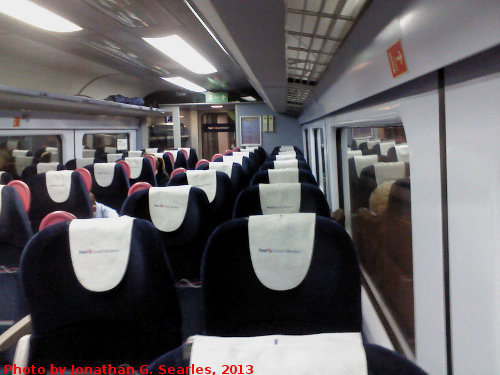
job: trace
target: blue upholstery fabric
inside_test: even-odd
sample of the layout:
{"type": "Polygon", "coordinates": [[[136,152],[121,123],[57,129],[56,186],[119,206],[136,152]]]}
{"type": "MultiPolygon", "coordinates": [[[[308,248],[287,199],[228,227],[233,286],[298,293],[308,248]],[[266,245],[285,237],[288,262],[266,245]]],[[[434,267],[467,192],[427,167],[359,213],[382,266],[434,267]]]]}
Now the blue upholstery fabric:
{"type": "Polygon", "coordinates": [[[183,168],[188,169],[188,163],[184,154],[184,153],[179,150],[177,153],[176,160],[175,159],[174,169],[179,168],[183,168]]]}
{"type": "Polygon", "coordinates": [[[25,245],[33,234],[28,216],[26,212],[20,197],[15,189],[9,185],[2,188],[1,197],[2,201],[0,219],[0,265],[8,267],[18,267],[21,253],[25,245]]]}
{"type": "MultiPolygon", "coordinates": [[[[320,216],[330,217],[330,211],[328,203],[324,194],[319,188],[311,184],[305,183],[301,183],[301,197],[300,212],[306,212],[315,213],[320,216]]],[[[259,189],[259,185],[251,185],[240,193],[236,201],[233,214],[233,218],[246,217],[254,215],[262,215],[259,189]]]]}
{"type": "MultiPolygon", "coordinates": [[[[205,193],[200,189],[193,187],[190,191],[188,204],[184,221],[178,229],[172,232],[166,232],[158,231],[162,241],[176,280],[184,279],[193,280],[199,280],[200,276],[201,260],[205,244],[213,228],[211,224],[211,208],[205,193]]],[[[123,204],[122,214],[151,221],[149,206],[149,190],[143,190],[130,195],[123,204]]]]}
{"type": "Polygon", "coordinates": [[[194,148],[190,148],[189,157],[187,161],[187,164],[188,168],[186,169],[194,169],[196,168],[196,164],[198,161],[198,157],[195,149],[194,148]]]}
{"type": "MultiPolygon", "coordinates": [[[[241,166],[242,166],[243,170],[249,181],[251,178],[256,170],[256,166],[254,164],[249,158],[245,157],[243,157],[241,166]]],[[[213,162],[223,162],[223,157],[218,157],[213,160],[213,162]]]]}
{"type": "Polygon", "coordinates": [[[357,257],[350,237],[341,226],[331,219],[317,216],[316,221],[314,248],[310,267],[308,273],[302,283],[293,289],[279,292],[266,288],[258,279],[254,271],[249,251],[248,218],[235,219],[218,227],[209,239],[204,255],[202,267],[203,297],[205,316],[205,334],[219,336],[256,336],[272,334],[312,334],[326,332],[358,332],[362,330],[361,317],[361,299],[360,274],[357,257]]]}
{"type": "MultiPolygon", "coordinates": [[[[231,219],[234,202],[235,198],[231,181],[225,173],[221,172],[216,172],[217,185],[215,197],[213,201],[210,204],[212,214],[210,222],[214,227],[230,219],[231,219]]],[[[179,173],[170,179],[168,186],[188,185],[187,176],[185,172],[179,173]]]]}
{"type": "MultiPolygon", "coordinates": [[[[230,177],[234,193],[237,194],[241,191],[248,186],[249,179],[248,179],[247,175],[244,171],[242,166],[234,162],[232,166],[231,177],[230,177]]],[[[198,166],[197,170],[209,170],[209,163],[205,163],[198,166]]]]}
{"type": "Polygon", "coordinates": [[[349,180],[350,193],[351,201],[351,209],[354,213],[358,208],[363,207],[368,207],[367,204],[368,202],[366,198],[366,193],[361,192],[360,179],[358,176],[356,169],[354,158],[350,157],[348,160],[349,180]]]}
{"type": "Polygon", "coordinates": [[[28,180],[28,184],[30,188],[32,199],[31,207],[29,213],[29,217],[31,221],[33,232],[37,232],[41,221],[47,214],[56,211],[66,211],[72,213],[78,218],[91,218],[93,214],[90,198],[83,179],[81,175],[77,172],[73,172],[71,179],[71,190],[67,201],[60,203],[53,202],[50,197],[47,190],[45,174],[37,174],[28,180]]]}
{"type": "Polygon", "coordinates": [[[153,186],[157,186],[157,183],[155,174],[152,166],[150,161],[146,158],[143,158],[142,163],[143,161],[142,169],[140,174],[137,179],[130,178],[129,182],[131,186],[137,182],[146,182],[152,185],[153,186]]]}
{"type": "Polygon", "coordinates": [[[102,187],[97,184],[95,178],[93,165],[87,166],[86,168],[91,173],[92,179],[92,193],[96,196],[96,201],[114,209],[119,213],[123,204],[123,203],[127,197],[129,188],[129,181],[124,168],[121,164],[116,164],[112,183],[106,187],[102,187]]]}
{"type": "Polygon", "coordinates": [[[106,292],[91,292],[81,286],[73,269],[69,247],[68,221],[53,225],[35,235],[26,247],[21,260],[21,281],[31,315],[33,327],[31,336],[29,365],[48,367],[52,363],[60,366],[77,365],[93,366],[107,364],[118,365],[126,363],[134,366],[148,363],[162,353],[173,349],[181,344],[180,331],[181,317],[169,265],[164,253],[161,239],[151,223],[136,218],[133,225],[129,261],[124,277],[116,287],[106,292]]]}
{"type": "MultiPolygon", "coordinates": [[[[317,181],[309,170],[301,169],[299,169],[299,182],[302,183],[307,183],[317,185],[317,181]]],[[[256,173],[251,181],[251,185],[255,185],[261,183],[269,183],[269,178],[268,171],[266,170],[262,170],[256,173]]]]}
{"type": "MultiPolygon", "coordinates": [[[[280,151],[280,147],[282,146],[276,146],[273,150],[271,154],[271,155],[275,155],[279,153],[280,151]]],[[[294,151],[298,154],[303,155],[303,154],[302,150],[295,146],[294,147],[294,151]]]]}
{"type": "MultiPolygon", "coordinates": [[[[65,163],[65,169],[70,170],[75,170],[77,167],[76,163],[76,159],[71,159],[65,163]]],[[[98,161],[96,161],[94,158],[94,163],[98,161]]],[[[89,165],[93,164],[93,163],[89,164],[89,165]]],[[[86,167],[88,166],[83,166],[86,167]]]]}
{"type": "MultiPolygon", "coordinates": [[[[267,161],[261,166],[260,170],[274,169],[274,161],[267,161]]],[[[302,160],[298,160],[298,168],[301,169],[310,170],[310,166],[309,165],[306,161],[302,160]]]]}
{"type": "MultiPolygon", "coordinates": [[[[27,183],[32,177],[37,175],[37,168],[36,164],[32,164],[24,169],[20,177],[21,180],[27,183]]],[[[65,170],[65,166],[63,164],[59,164],[57,168],[57,170],[65,170]]]]}
{"type": "Polygon", "coordinates": [[[0,184],[5,185],[9,183],[9,182],[13,180],[13,178],[12,174],[8,172],[5,172],[1,175],[0,180],[0,184]]]}
{"type": "MultiPolygon", "coordinates": [[[[415,364],[397,353],[373,344],[364,344],[367,359],[368,375],[426,375],[426,373],[415,364]]],[[[164,369],[171,367],[176,368],[178,371],[167,372],[170,374],[185,374],[184,369],[190,366],[190,362],[189,358],[190,348],[186,345],[184,345],[162,356],[149,365],[148,369],[153,375],[165,374],[164,369]],[[178,368],[184,368],[182,371],[178,368]]]]}

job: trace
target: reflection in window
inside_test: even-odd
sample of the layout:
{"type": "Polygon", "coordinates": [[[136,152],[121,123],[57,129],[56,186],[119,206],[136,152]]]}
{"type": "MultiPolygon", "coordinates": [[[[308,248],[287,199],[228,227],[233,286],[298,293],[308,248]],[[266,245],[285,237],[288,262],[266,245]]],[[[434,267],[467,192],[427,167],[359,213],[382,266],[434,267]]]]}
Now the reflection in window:
{"type": "Polygon", "coordinates": [[[161,150],[172,149],[174,148],[173,123],[171,119],[167,119],[167,122],[163,122],[154,124],[148,128],[149,132],[149,147],[153,148],[157,148],[161,150]]]}
{"type": "Polygon", "coordinates": [[[374,287],[383,300],[378,302],[384,312],[391,315],[396,325],[389,328],[399,332],[404,338],[407,346],[414,352],[415,347],[414,322],[412,248],[409,152],[403,126],[392,126],[376,128],[358,128],[353,131],[349,130],[348,138],[350,142],[348,153],[348,157],[352,226],[351,231],[368,284],[374,287]]]}
{"type": "Polygon", "coordinates": [[[181,138],[181,143],[182,147],[192,147],[191,144],[191,112],[190,110],[182,109],[180,112],[180,116],[181,138]]]}
{"type": "Polygon", "coordinates": [[[208,112],[201,115],[203,149],[203,158],[210,160],[211,156],[218,153],[222,154],[227,150],[234,148],[236,144],[235,125],[235,116],[233,111],[221,111],[219,112],[208,112]]]}
{"type": "Polygon", "coordinates": [[[83,148],[82,157],[98,157],[105,154],[111,154],[119,152],[128,151],[130,147],[129,140],[129,133],[113,133],[109,134],[105,133],[98,133],[96,134],[85,134],[82,141],[83,148]]]}
{"type": "Polygon", "coordinates": [[[39,135],[35,136],[6,136],[0,137],[0,171],[8,172],[16,179],[20,177],[23,170],[29,165],[40,162],[62,162],[62,142],[60,136],[54,135],[39,135]]]}
{"type": "Polygon", "coordinates": [[[304,153],[305,151],[305,157],[308,162],[309,159],[309,144],[308,133],[308,129],[304,129],[305,148],[304,153]]]}

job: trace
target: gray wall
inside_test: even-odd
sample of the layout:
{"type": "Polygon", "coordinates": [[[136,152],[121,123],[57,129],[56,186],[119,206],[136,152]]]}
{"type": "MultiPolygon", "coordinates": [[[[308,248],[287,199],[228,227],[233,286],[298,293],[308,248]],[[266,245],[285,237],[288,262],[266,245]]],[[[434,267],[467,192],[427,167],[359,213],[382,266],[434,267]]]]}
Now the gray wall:
{"type": "Polygon", "coordinates": [[[295,145],[302,149],[302,137],[301,128],[296,118],[291,117],[279,114],[270,109],[268,105],[263,103],[236,104],[237,128],[237,142],[239,145],[239,120],[240,116],[256,116],[271,115],[275,116],[274,128],[276,132],[272,133],[262,133],[263,145],[262,145],[267,152],[271,152],[273,148],[279,145],[295,145]]]}

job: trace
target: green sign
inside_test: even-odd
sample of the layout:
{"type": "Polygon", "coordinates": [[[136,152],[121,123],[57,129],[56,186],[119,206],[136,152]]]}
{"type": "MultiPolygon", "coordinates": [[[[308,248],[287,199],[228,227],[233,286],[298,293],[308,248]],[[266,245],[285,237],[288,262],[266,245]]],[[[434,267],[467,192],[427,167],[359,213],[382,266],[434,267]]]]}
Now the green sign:
{"type": "Polygon", "coordinates": [[[227,103],[228,101],[228,93],[226,92],[205,92],[205,95],[206,103],[227,103]]]}

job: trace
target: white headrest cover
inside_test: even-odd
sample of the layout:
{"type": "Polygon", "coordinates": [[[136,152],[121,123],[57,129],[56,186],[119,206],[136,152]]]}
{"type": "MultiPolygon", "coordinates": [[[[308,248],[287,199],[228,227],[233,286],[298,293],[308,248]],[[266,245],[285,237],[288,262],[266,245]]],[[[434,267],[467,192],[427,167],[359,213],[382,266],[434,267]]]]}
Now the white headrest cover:
{"type": "Polygon", "coordinates": [[[296,156],[296,154],[297,154],[295,150],[290,150],[292,151],[279,151],[277,155],[292,155],[296,156]]]}
{"type": "Polygon", "coordinates": [[[409,149],[408,145],[404,144],[405,145],[396,145],[395,148],[396,153],[398,161],[407,162],[409,162],[409,149]]]}
{"type": "Polygon", "coordinates": [[[259,281],[269,289],[281,291],[287,290],[297,287],[305,278],[309,269],[314,246],[316,215],[312,213],[296,213],[292,214],[264,215],[250,216],[248,223],[249,247],[253,268],[259,281]]]}
{"type": "Polygon", "coordinates": [[[107,187],[111,185],[114,177],[116,163],[94,163],[94,177],[97,184],[102,187],[107,187]]]}
{"type": "Polygon", "coordinates": [[[82,168],[85,166],[90,165],[94,163],[94,158],[77,158],[76,161],[76,168],[82,168]]]}
{"type": "Polygon", "coordinates": [[[214,200],[216,195],[217,185],[216,170],[188,170],[186,173],[188,184],[197,187],[201,189],[205,192],[210,203],[214,200]]]}
{"type": "Polygon", "coordinates": [[[261,209],[264,215],[277,214],[298,213],[300,212],[301,198],[301,183],[275,183],[273,184],[259,184],[259,192],[261,209]]]}
{"type": "Polygon", "coordinates": [[[50,171],[56,171],[59,164],[58,162],[51,162],[47,163],[38,163],[37,166],[37,173],[39,174],[44,173],[50,171]]]}
{"type": "Polygon", "coordinates": [[[234,151],[233,154],[233,156],[237,156],[242,155],[242,156],[250,158],[250,152],[248,151],[234,151]]]}
{"type": "Polygon", "coordinates": [[[279,150],[280,152],[285,151],[294,151],[294,146],[284,145],[286,146],[281,146],[279,150]]]}
{"type": "Polygon", "coordinates": [[[358,156],[362,156],[362,151],[360,150],[348,150],[347,155],[349,157],[358,156]]]}
{"type": "Polygon", "coordinates": [[[242,165],[243,165],[243,161],[245,156],[242,154],[236,154],[238,155],[228,156],[223,156],[223,162],[227,162],[236,163],[242,165]]]}
{"type": "Polygon", "coordinates": [[[287,169],[267,169],[270,184],[279,183],[299,183],[299,168],[289,168],[287,169]]]}
{"type": "Polygon", "coordinates": [[[149,210],[152,222],[157,229],[164,232],[172,232],[178,229],[182,224],[186,214],[191,186],[189,185],[180,185],[182,186],[159,187],[153,187],[149,189],[149,210]]]}
{"type": "Polygon", "coordinates": [[[71,179],[73,171],[69,170],[63,170],[61,171],[50,171],[46,172],[46,185],[48,194],[52,201],[59,203],[65,202],[69,197],[71,189],[71,179]]]}
{"type": "Polygon", "coordinates": [[[386,156],[387,156],[388,151],[390,148],[395,146],[395,142],[394,141],[390,141],[388,142],[380,142],[380,145],[381,155],[386,156]]]}
{"type": "Polygon", "coordinates": [[[119,153],[120,154],[108,154],[106,155],[108,164],[109,163],[113,163],[122,158],[123,154],[119,153]]]}
{"type": "Polygon", "coordinates": [[[129,157],[141,157],[142,155],[142,151],[138,150],[131,150],[133,151],[129,151],[128,154],[129,157]]]}
{"type": "Polygon", "coordinates": [[[191,148],[180,148],[180,150],[185,150],[187,153],[187,158],[191,157],[190,156],[191,150],[191,148]]]}
{"type": "Polygon", "coordinates": [[[370,149],[377,144],[381,143],[380,142],[380,140],[376,140],[372,141],[367,141],[367,147],[370,149]]]}
{"type": "Polygon", "coordinates": [[[178,150],[168,150],[165,152],[172,154],[174,158],[174,162],[175,162],[177,158],[178,150]]]}
{"type": "Polygon", "coordinates": [[[30,150],[12,150],[12,156],[15,157],[22,156],[26,156],[29,151],[30,150]]]}
{"type": "Polygon", "coordinates": [[[296,159],[296,154],[288,153],[284,153],[286,154],[278,154],[275,156],[275,160],[279,161],[284,160],[291,160],[296,159]]]}
{"type": "Polygon", "coordinates": [[[158,152],[158,148],[145,148],[145,152],[148,154],[156,154],[158,152]]]}
{"type": "Polygon", "coordinates": [[[127,157],[126,156],[125,161],[129,164],[131,171],[130,179],[135,179],[139,177],[141,173],[143,164],[143,158],[141,157],[127,157]]]}
{"type": "Polygon", "coordinates": [[[258,150],[258,146],[244,146],[243,149],[244,151],[248,151],[253,152],[256,150],[258,150]]]}
{"type": "Polygon", "coordinates": [[[401,178],[405,177],[405,162],[392,162],[390,163],[377,163],[374,165],[375,175],[377,186],[379,186],[385,182],[390,181],[394,181],[401,178]]]}
{"type": "Polygon", "coordinates": [[[104,152],[107,153],[115,153],[117,152],[117,148],[116,147],[112,147],[108,146],[104,148],[104,152]]]}
{"type": "Polygon", "coordinates": [[[354,332],[350,333],[327,333],[312,335],[298,335],[294,336],[274,335],[251,337],[229,337],[195,336],[189,339],[192,343],[190,363],[205,368],[210,367],[213,373],[221,374],[224,369],[223,364],[236,363],[247,365],[251,364],[255,370],[255,374],[276,374],[299,375],[319,374],[338,375],[368,375],[366,356],[360,333],[354,332]]]}
{"type": "Polygon", "coordinates": [[[274,161],[274,169],[296,168],[298,168],[298,161],[297,159],[294,159],[290,160],[278,160],[274,161]]]}
{"type": "Polygon", "coordinates": [[[225,173],[230,179],[232,174],[233,163],[231,162],[209,162],[209,170],[213,170],[225,173]]]}
{"type": "Polygon", "coordinates": [[[16,171],[18,175],[21,175],[22,171],[28,166],[32,164],[34,157],[30,156],[16,156],[15,159],[15,163],[16,171]]]}
{"type": "Polygon", "coordinates": [[[378,155],[366,155],[364,156],[354,156],[354,160],[356,172],[358,177],[359,178],[363,169],[368,166],[370,166],[378,162],[378,155]]]}
{"type": "Polygon", "coordinates": [[[82,157],[85,158],[90,158],[90,157],[94,158],[95,156],[96,150],[94,149],[83,149],[82,152],[82,157]]]}
{"type": "Polygon", "coordinates": [[[134,219],[126,215],[118,218],[106,219],[78,219],[71,221],[69,228],[69,239],[71,258],[76,277],[84,288],[93,292],[102,292],[111,290],[119,284],[123,278],[127,269],[130,251],[132,231],[134,219]]]}

